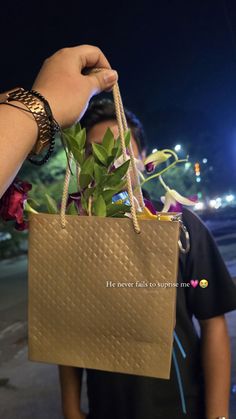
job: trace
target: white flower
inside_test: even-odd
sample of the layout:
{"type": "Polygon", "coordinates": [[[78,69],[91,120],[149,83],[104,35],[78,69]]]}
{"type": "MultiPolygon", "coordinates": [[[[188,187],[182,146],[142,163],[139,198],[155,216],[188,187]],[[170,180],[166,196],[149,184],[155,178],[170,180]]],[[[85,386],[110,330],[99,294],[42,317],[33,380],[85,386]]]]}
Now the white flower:
{"type": "Polygon", "coordinates": [[[170,189],[168,188],[166,193],[164,199],[162,197],[162,203],[164,200],[164,206],[162,210],[162,212],[168,212],[169,209],[171,205],[176,205],[176,203],[179,203],[183,205],[190,206],[194,206],[196,203],[184,197],[175,190],[174,189],[170,189]]]}
{"type": "Polygon", "coordinates": [[[162,151],[157,151],[149,155],[144,161],[145,168],[148,173],[153,172],[156,167],[157,166],[166,161],[173,155],[164,150],[160,150],[162,151]]]}

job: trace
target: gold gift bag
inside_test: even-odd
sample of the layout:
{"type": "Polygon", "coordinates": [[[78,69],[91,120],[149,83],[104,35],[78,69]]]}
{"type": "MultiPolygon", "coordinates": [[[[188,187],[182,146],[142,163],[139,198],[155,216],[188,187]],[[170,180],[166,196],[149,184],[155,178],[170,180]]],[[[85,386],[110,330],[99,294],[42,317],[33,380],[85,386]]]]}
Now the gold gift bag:
{"type": "MultiPolygon", "coordinates": [[[[127,174],[127,184],[131,208],[131,218],[112,218],[92,216],[65,215],[65,209],[70,172],[67,167],[61,214],[31,214],[29,233],[29,304],[28,308],[29,360],[34,361],[163,378],[169,378],[170,373],[176,301],[176,284],[178,260],[179,221],[173,217],[166,217],[173,221],[149,220],[139,220],[135,207],[135,200],[131,185],[130,169],[127,174]]],[[[127,158],[124,140],[124,131],[127,127],[117,84],[113,90],[124,158],[127,158]]],[[[135,169],[132,148],[130,145],[131,165],[134,173],[135,169]]],[[[141,188],[138,200],[142,203],[141,188]]]]}

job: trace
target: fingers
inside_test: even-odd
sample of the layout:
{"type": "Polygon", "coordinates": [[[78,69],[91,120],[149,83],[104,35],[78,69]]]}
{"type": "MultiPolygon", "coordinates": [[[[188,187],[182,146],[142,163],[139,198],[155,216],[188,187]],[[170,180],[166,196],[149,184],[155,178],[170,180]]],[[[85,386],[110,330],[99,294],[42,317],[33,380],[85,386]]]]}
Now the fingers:
{"type": "Polygon", "coordinates": [[[116,71],[112,70],[108,61],[100,49],[96,47],[88,45],[67,48],[63,48],[47,59],[44,63],[34,83],[33,88],[41,93],[49,102],[54,116],[61,126],[69,126],[83,114],[92,96],[101,92],[111,90],[118,79],[118,75],[116,71]]]}
{"type": "Polygon", "coordinates": [[[92,86],[92,94],[97,94],[105,90],[105,91],[109,91],[114,85],[118,80],[118,73],[114,70],[109,70],[101,69],[100,71],[95,73],[91,73],[90,75],[86,76],[89,80],[92,86]]]}
{"type": "Polygon", "coordinates": [[[88,67],[96,67],[100,68],[111,69],[111,67],[107,59],[100,49],[97,47],[88,45],[84,45],[79,47],[74,47],[77,48],[80,55],[81,61],[82,66],[81,69],[88,67]]]}
{"type": "Polygon", "coordinates": [[[98,68],[112,69],[108,61],[105,56],[99,48],[94,46],[88,45],[83,45],[81,46],[71,47],[67,48],[63,48],[54,53],[53,55],[46,59],[44,63],[52,62],[56,62],[63,63],[67,62],[71,65],[75,65],[75,67],[81,71],[85,68],[89,68],[100,67],[98,68]]]}

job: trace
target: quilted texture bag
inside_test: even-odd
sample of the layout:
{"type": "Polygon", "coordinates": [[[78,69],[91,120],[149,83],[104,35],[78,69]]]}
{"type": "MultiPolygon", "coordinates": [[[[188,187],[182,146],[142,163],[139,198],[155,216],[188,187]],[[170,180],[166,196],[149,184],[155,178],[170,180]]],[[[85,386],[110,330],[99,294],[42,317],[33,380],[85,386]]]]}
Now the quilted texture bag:
{"type": "MultiPolygon", "coordinates": [[[[176,282],[178,262],[178,244],[180,223],[175,216],[169,215],[164,222],[158,216],[156,220],[139,219],[137,214],[131,180],[131,169],[138,183],[132,149],[130,145],[131,167],[126,175],[129,198],[131,205],[131,218],[114,218],[90,216],[65,215],[65,211],[70,173],[67,167],[61,210],[61,214],[31,214],[29,232],[29,295],[28,314],[29,360],[34,361],[163,378],[169,378],[175,320],[176,292],[176,282]]],[[[113,90],[118,123],[124,158],[127,159],[123,133],[127,127],[118,85],[113,90]]],[[[140,187],[137,200],[143,205],[140,187]]]]}

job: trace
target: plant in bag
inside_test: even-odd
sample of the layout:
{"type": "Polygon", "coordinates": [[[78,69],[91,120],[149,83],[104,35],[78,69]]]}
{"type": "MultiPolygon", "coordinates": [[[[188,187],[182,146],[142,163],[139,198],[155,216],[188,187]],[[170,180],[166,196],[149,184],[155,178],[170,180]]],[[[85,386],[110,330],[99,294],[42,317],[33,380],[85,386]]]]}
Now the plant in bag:
{"type": "MultiPolygon", "coordinates": [[[[124,162],[117,167],[116,163],[122,153],[120,138],[115,140],[112,131],[108,128],[101,144],[94,143],[89,147],[86,142],[86,132],[77,123],[74,127],[64,130],[63,134],[69,152],[73,157],[76,163],[78,191],[74,194],[70,195],[68,204],[67,213],[70,214],[91,215],[113,217],[124,217],[130,210],[130,206],[120,203],[113,203],[111,198],[125,187],[125,176],[128,170],[130,161],[128,160],[124,162]],[[87,152],[89,148],[91,152],[87,152]]],[[[128,147],[130,142],[130,130],[125,134],[125,146],[128,147]]]]}
{"type": "MultiPolygon", "coordinates": [[[[81,128],[79,123],[63,131],[64,140],[67,146],[69,152],[73,157],[77,167],[78,189],[75,193],[69,195],[66,214],[72,214],[114,217],[122,217],[129,216],[130,207],[127,203],[127,196],[122,200],[114,201],[113,197],[126,188],[126,180],[125,178],[130,166],[130,161],[129,156],[125,162],[122,155],[121,138],[115,139],[112,131],[108,128],[101,143],[86,144],[86,130],[81,128]]],[[[166,191],[165,202],[163,212],[168,211],[171,205],[177,202],[183,205],[193,205],[196,203],[183,197],[176,191],[169,188],[165,183],[161,175],[179,163],[186,162],[186,159],[180,160],[174,151],[170,150],[160,150],[148,156],[143,163],[146,170],[147,176],[145,177],[140,169],[138,169],[140,161],[136,158],[135,161],[140,178],[142,179],[141,186],[151,180],[158,178],[166,191]],[[155,169],[172,157],[174,157],[174,161],[172,162],[162,170],[153,174],[155,169]]],[[[145,206],[144,212],[139,207],[141,217],[146,217],[156,213],[148,200],[144,200],[145,206]]],[[[131,134],[129,129],[125,134],[125,145],[127,153],[129,147],[131,134]]],[[[48,208],[57,209],[56,203],[48,208]]]]}
{"type": "MultiPolygon", "coordinates": [[[[130,157],[124,162],[120,137],[115,139],[112,130],[108,128],[100,145],[96,143],[88,144],[86,140],[86,132],[78,123],[62,131],[63,139],[67,153],[67,158],[70,163],[70,171],[74,160],[77,180],[77,189],[68,196],[66,208],[66,214],[75,215],[88,215],[112,217],[130,217],[130,206],[126,192],[123,199],[119,199],[119,193],[126,190],[126,175],[130,165],[130,157]]],[[[163,212],[167,212],[177,202],[183,205],[195,205],[193,201],[183,197],[176,191],[168,187],[163,180],[162,175],[178,164],[186,161],[186,159],[179,159],[174,150],[164,149],[151,154],[145,158],[141,171],[139,160],[135,159],[142,186],[154,179],[158,179],[166,192],[164,202],[163,212]],[[162,170],[155,172],[164,162],[165,166],[162,170]],[[172,162],[167,165],[165,164],[173,158],[172,162]],[[143,175],[145,168],[146,176],[143,175]]],[[[21,214],[21,222],[19,226],[19,215],[16,224],[16,229],[25,230],[28,226],[25,216],[23,221],[23,213],[40,211],[34,199],[34,193],[26,195],[31,188],[31,184],[16,179],[0,201],[0,216],[5,222],[15,217],[6,217],[6,213],[12,214],[15,210],[16,214],[21,214]],[[25,197],[16,202],[12,200],[13,188],[15,196],[25,197]],[[27,191],[22,189],[27,184],[27,191]]],[[[56,214],[60,212],[60,205],[53,197],[45,192],[45,204],[49,213],[56,214]]],[[[151,218],[156,215],[156,211],[150,201],[144,199],[145,206],[142,211],[139,207],[138,216],[142,218],[151,218]]],[[[130,129],[125,134],[125,146],[127,152],[129,147],[131,138],[130,129]]]]}
{"type": "MultiPolygon", "coordinates": [[[[177,192],[166,185],[161,175],[181,162],[186,162],[186,159],[180,160],[174,151],[166,149],[157,151],[146,158],[143,166],[141,160],[134,159],[131,143],[131,134],[126,119],[118,86],[113,89],[114,100],[117,114],[116,115],[120,134],[119,138],[115,139],[112,131],[108,128],[101,143],[86,144],[86,130],[82,129],[79,123],[61,131],[61,138],[67,157],[68,162],[66,175],[67,181],[64,191],[63,213],[73,215],[82,215],[123,218],[129,216],[133,210],[133,219],[139,216],[143,219],[152,218],[156,215],[156,211],[150,202],[142,198],[141,187],[149,181],[158,178],[166,193],[162,212],[166,212],[178,202],[182,205],[192,205],[196,203],[183,197],[177,192]],[[72,172],[72,161],[75,161],[77,184],[76,190],[67,196],[70,176],[72,172]],[[118,199],[117,195],[124,190],[128,190],[123,199],[118,199]],[[158,172],[153,173],[155,169],[165,162],[165,167],[158,172]],[[146,176],[145,178],[139,165],[146,169],[146,176]],[[131,172],[133,177],[133,186],[131,182],[131,172]],[[134,196],[130,189],[134,188],[134,196]],[[170,162],[171,157],[175,161],[170,162]]],[[[27,228],[27,221],[23,216],[23,211],[37,213],[32,205],[37,207],[37,200],[33,199],[33,193],[27,200],[27,192],[31,189],[31,185],[16,179],[0,200],[0,217],[5,221],[16,219],[16,228],[23,230],[27,228]],[[26,190],[21,194],[19,185],[28,185],[26,190]],[[12,198],[13,190],[16,195],[21,197],[17,202],[12,198]],[[8,215],[15,213],[14,217],[8,215]],[[18,192],[15,186],[18,185],[18,192]]],[[[42,208],[37,208],[39,212],[45,211],[45,205],[49,213],[56,214],[60,212],[60,204],[44,190],[45,202],[42,208]]]]}

